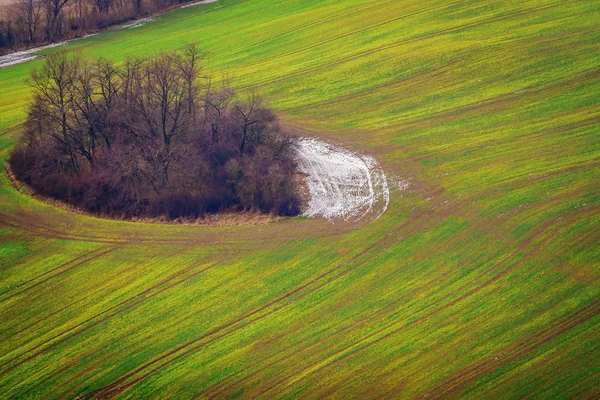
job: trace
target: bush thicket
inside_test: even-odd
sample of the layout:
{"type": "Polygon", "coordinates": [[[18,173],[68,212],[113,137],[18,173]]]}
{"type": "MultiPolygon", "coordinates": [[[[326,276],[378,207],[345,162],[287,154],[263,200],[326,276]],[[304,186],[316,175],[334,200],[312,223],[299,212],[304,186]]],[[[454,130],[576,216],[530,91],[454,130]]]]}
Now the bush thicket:
{"type": "Polygon", "coordinates": [[[207,212],[252,210],[281,215],[297,215],[301,208],[293,178],[296,170],[292,139],[282,131],[272,110],[266,107],[255,89],[237,97],[226,78],[216,87],[202,72],[202,55],[194,45],[178,53],[163,53],[151,58],[128,59],[121,66],[102,59],[86,60],[61,54],[49,57],[41,68],[33,71],[28,81],[33,90],[33,98],[28,111],[23,142],[11,155],[10,161],[14,174],[42,194],[56,198],[94,213],[123,218],[165,216],[172,218],[201,216],[207,212]]]}

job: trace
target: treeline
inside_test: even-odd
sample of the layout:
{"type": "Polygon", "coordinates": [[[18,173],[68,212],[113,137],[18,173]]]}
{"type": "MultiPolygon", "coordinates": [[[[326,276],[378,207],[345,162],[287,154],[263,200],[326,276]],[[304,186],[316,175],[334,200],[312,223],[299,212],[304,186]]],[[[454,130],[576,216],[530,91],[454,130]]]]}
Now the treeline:
{"type": "Polygon", "coordinates": [[[14,174],[42,194],[56,198],[94,213],[124,218],[161,216],[197,218],[207,212],[251,210],[296,216],[300,210],[300,202],[294,183],[295,167],[293,141],[282,132],[272,110],[264,106],[262,99],[254,89],[239,97],[225,78],[216,89],[210,79],[202,76],[202,55],[194,45],[179,53],[164,53],[152,58],[127,59],[121,66],[103,59],[88,60],[61,54],[49,57],[41,68],[33,71],[28,81],[33,90],[33,98],[28,111],[23,142],[11,155],[10,162],[14,174]]]}
{"type": "Polygon", "coordinates": [[[30,47],[37,44],[48,43],[69,39],[100,30],[109,26],[127,21],[186,2],[191,0],[18,0],[0,8],[0,54],[5,53],[11,49],[30,47]]]}

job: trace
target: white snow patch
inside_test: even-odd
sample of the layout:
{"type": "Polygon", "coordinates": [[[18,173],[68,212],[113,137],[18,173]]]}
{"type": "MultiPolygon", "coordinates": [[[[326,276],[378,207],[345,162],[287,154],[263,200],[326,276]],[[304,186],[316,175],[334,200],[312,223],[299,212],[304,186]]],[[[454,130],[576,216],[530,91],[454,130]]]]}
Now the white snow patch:
{"type": "Polygon", "coordinates": [[[22,63],[36,59],[41,56],[37,53],[41,51],[46,50],[51,48],[63,46],[74,40],[84,39],[93,36],[97,34],[97,33],[86,35],[80,38],[65,41],[34,48],[5,55],[0,57],[0,68],[4,68],[10,66],[22,63]]]}
{"type": "Polygon", "coordinates": [[[68,41],[63,41],[65,42],[56,43],[27,50],[17,52],[5,55],[0,57],[0,68],[2,68],[26,62],[35,59],[39,57],[36,53],[44,50],[65,45],[68,41]]]}
{"type": "Polygon", "coordinates": [[[219,0],[202,0],[200,1],[184,5],[179,8],[186,8],[196,6],[198,5],[209,4],[217,2],[219,0]]]}
{"type": "Polygon", "coordinates": [[[373,157],[362,155],[313,139],[301,138],[297,144],[297,158],[299,170],[307,175],[306,182],[309,192],[309,198],[308,203],[303,211],[303,215],[309,217],[323,217],[327,219],[359,220],[372,211],[379,209],[375,219],[379,218],[387,209],[389,202],[389,190],[386,177],[380,165],[373,157]]]}
{"type": "Polygon", "coordinates": [[[410,180],[408,179],[399,179],[395,180],[392,180],[391,189],[393,191],[405,191],[409,189],[411,185],[410,184],[410,180]]]}
{"type": "Polygon", "coordinates": [[[144,18],[134,21],[134,22],[123,25],[120,26],[119,29],[132,29],[140,27],[144,25],[149,22],[153,21],[154,18],[150,17],[146,17],[148,18],[144,18]]]}

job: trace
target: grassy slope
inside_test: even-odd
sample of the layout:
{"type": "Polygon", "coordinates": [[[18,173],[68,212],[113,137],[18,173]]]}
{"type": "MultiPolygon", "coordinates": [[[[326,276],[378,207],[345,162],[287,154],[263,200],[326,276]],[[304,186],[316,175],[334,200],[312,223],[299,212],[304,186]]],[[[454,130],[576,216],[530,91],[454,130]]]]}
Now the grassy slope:
{"type": "MultiPolygon", "coordinates": [[[[425,396],[581,398],[597,396],[600,385],[600,271],[599,232],[600,8],[594,1],[461,1],[367,0],[223,0],[215,4],[168,13],[139,29],[108,32],[70,45],[67,49],[118,60],[196,41],[212,53],[207,69],[235,74],[237,88],[259,84],[285,122],[376,155],[393,181],[410,180],[410,190],[393,192],[389,210],[380,220],[351,229],[318,221],[299,220],[256,228],[201,228],[122,223],[74,215],[41,203],[13,190],[3,176],[0,183],[0,387],[5,397],[72,397],[113,384],[105,394],[126,397],[259,396],[416,397],[425,396]]],[[[24,115],[28,92],[21,81],[39,61],[0,70],[0,158],[4,164],[24,115]]]]}

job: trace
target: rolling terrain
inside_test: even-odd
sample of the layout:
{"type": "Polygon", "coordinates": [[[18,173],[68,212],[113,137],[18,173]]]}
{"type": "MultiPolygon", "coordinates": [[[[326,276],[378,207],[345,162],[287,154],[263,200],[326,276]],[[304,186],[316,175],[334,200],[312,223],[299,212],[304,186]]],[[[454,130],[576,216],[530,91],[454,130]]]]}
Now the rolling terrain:
{"type": "Polygon", "coordinates": [[[266,225],[242,227],[202,227],[120,222],[72,213],[40,201],[14,188],[5,173],[5,163],[20,133],[30,91],[23,81],[41,59],[0,69],[0,393],[7,398],[323,398],[596,398],[600,397],[600,7],[595,1],[301,0],[221,0],[215,3],[168,12],[134,29],[113,29],[45,52],[67,51],[118,60],[197,43],[210,54],[205,69],[217,77],[230,73],[238,90],[258,85],[283,123],[311,136],[375,157],[387,176],[390,196],[387,212],[354,222],[299,218],[266,225]]]}

